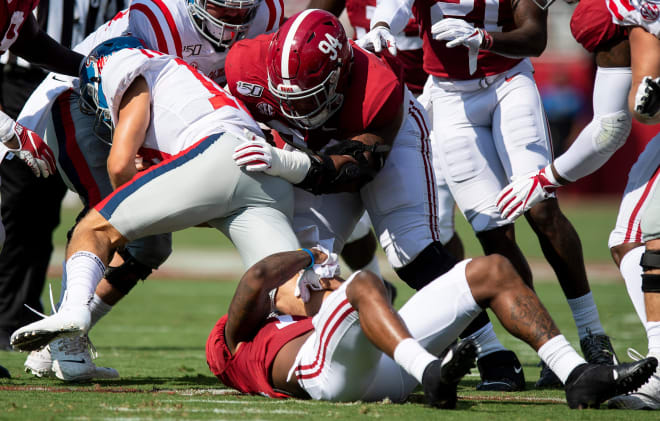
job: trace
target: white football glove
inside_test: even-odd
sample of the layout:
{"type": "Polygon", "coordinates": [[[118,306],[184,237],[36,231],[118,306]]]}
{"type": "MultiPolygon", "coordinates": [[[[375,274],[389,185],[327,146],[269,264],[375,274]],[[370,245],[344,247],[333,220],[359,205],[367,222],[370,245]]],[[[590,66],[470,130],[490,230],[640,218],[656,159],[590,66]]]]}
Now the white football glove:
{"type": "Polygon", "coordinates": [[[388,27],[382,26],[376,26],[362,37],[356,40],[356,44],[360,47],[367,50],[372,51],[375,53],[380,53],[385,46],[392,55],[396,55],[397,52],[396,47],[396,42],[388,27]]]}
{"type": "Polygon", "coordinates": [[[263,172],[272,176],[278,176],[294,184],[300,183],[305,177],[311,165],[311,161],[308,155],[299,151],[286,151],[272,146],[261,137],[244,128],[244,134],[241,138],[242,142],[235,148],[232,157],[237,166],[243,167],[250,172],[263,172]]]}
{"type": "Polygon", "coordinates": [[[318,291],[323,289],[320,283],[320,279],[333,277],[339,274],[340,270],[337,254],[332,252],[319,244],[315,247],[327,255],[327,259],[323,262],[314,264],[312,268],[305,270],[300,274],[297,280],[294,295],[301,298],[304,303],[307,303],[311,297],[311,291],[318,291]]]}
{"type": "Polygon", "coordinates": [[[449,18],[445,18],[431,26],[431,33],[435,40],[442,41],[447,41],[447,48],[453,48],[462,45],[468,48],[468,57],[469,73],[472,74],[477,70],[477,60],[479,52],[485,38],[490,36],[486,31],[480,28],[476,28],[471,24],[461,19],[449,18]]]}
{"type": "Polygon", "coordinates": [[[28,165],[36,177],[41,176],[45,178],[54,173],[56,169],[56,165],[53,152],[38,134],[17,123],[11,117],[0,111],[0,140],[4,143],[12,140],[16,136],[19,142],[19,149],[10,149],[14,154],[28,165]]]}
{"type": "Polygon", "coordinates": [[[531,173],[515,180],[505,187],[498,195],[496,199],[496,204],[503,218],[510,222],[514,222],[517,218],[530,209],[538,203],[552,196],[556,189],[562,185],[556,181],[549,164],[547,167],[535,173],[531,173]]]}
{"type": "Polygon", "coordinates": [[[660,109],[660,77],[653,79],[649,76],[645,76],[639,85],[635,97],[635,101],[634,108],[637,113],[646,117],[651,118],[655,117],[660,109]]]}

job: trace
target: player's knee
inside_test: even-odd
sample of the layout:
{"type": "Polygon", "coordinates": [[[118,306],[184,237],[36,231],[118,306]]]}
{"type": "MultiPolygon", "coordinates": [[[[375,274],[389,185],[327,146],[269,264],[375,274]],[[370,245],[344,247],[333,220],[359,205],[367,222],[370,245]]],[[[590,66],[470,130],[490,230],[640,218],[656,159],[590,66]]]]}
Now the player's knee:
{"type": "Polygon", "coordinates": [[[346,289],[346,296],[353,307],[359,310],[360,305],[365,302],[373,302],[376,296],[387,297],[387,292],[381,279],[371,272],[367,271],[362,271],[355,276],[346,289]]]}
{"type": "Polygon", "coordinates": [[[622,260],[627,253],[631,250],[643,244],[642,243],[633,242],[635,243],[625,243],[619,244],[610,248],[611,255],[617,267],[620,267],[622,260]]]}
{"type": "Polygon", "coordinates": [[[115,288],[125,295],[129,293],[132,288],[136,285],[138,281],[146,279],[151,273],[153,269],[150,267],[140,262],[124,250],[118,252],[124,260],[122,264],[116,267],[110,266],[106,269],[105,276],[106,280],[115,288]]]}
{"type": "Polygon", "coordinates": [[[498,254],[487,255],[488,276],[489,282],[494,288],[499,291],[511,288],[514,284],[522,282],[519,275],[509,259],[502,255],[498,254]]]}
{"type": "Polygon", "coordinates": [[[594,120],[597,124],[598,129],[593,138],[594,148],[598,153],[608,155],[619,149],[625,142],[631,130],[632,124],[632,118],[627,110],[621,110],[614,113],[607,114],[599,117],[595,117],[594,120]]]}

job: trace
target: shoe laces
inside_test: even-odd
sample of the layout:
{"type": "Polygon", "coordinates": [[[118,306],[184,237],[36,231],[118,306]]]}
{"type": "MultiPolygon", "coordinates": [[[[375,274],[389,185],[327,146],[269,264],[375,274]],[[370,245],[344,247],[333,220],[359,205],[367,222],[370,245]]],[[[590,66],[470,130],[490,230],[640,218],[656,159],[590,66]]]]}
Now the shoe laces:
{"type": "Polygon", "coordinates": [[[57,345],[60,351],[61,351],[65,354],[72,355],[84,353],[89,353],[93,360],[98,356],[96,349],[92,343],[89,339],[87,334],[79,336],[62,338],[57,345]]]}
{"type": "Polygon", "coordinates": [[[585,359],[590,363],[597,364],[611,365],[613,362],[616,363],[616,358],[610,341],[608,335],[596,335],[592,334],[591,330],[587,328],[587,335],[579,342],[583,351],[585,359]]]}
{"type": "MultiPolygon", "coordinates": [[[[53,296],[52,285],[51,283],[48,284],[49,288],[49,296],[52,314],[58,313],[57,312],[57,310],[54,304],[54,300],[53,296]]],[[[48,317],[49,316],[33,308],[27,304],[24,304],[24,306],[36,314],[44,318],[48,317]]],[[[65,292],[65,297],[66,295],[66,290],[65,292]]]]}

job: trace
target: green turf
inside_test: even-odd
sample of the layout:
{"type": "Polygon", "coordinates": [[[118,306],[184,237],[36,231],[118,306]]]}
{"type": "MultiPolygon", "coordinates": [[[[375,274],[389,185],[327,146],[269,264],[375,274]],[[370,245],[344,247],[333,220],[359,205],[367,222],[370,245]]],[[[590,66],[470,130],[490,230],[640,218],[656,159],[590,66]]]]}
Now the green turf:
{"type": "MultiPolygon", "coordinates": [[[[448,419],[616,419],[625,417],[652,418],[656,414],[621,411],[570,411],[563,402],[563,391],[534,391],[533,382],[538,378],[537,356],[529,347],[496,328],[503,343],[517,352],[524,365],[529,391],[512,394],[476,392],[477,376],[471,375],[462,382],[459,391],[460,400],[458,411],[435,411],[422,405],[420,393],[413,395],[411,403],[401,405],[384,403],[333,404],[318,402],[292,401],[281,402],[260,397],[250,397],[227,394],[206,367],[204,352],[205,339],[212,326],[227,306],[236,284],[231,282],[151,280],[139,286],[93,330],[92,336],[100,356],[96,363],[116,368],[123,375],[120,381],[99,381],[85,385],[68,384],[52,379],[36,379],[21,371],[25,354],[0,352],[0,363],[10,369],[14,379],[0,381],[0,419],[31,420],[62,419],[87,420],[212,419],[273,419],[282,420],[308,418],[323,419],[437,419],[441,417],[448,419]]],[[[594,285],[594,291],[606,329],[612,336],[617,353],[626,361],[625,350],[629,345],[645,352],[644,334],[621,285],[594,285]]],[[[538,293],[568,338],[576,344],[577,335],[567,306],[558,286],[551,283],[539,283],[538,293]]],[[[400,293],[397,305],[401,305],[412,292],[404,284],[398,284],[400,293]]]]}

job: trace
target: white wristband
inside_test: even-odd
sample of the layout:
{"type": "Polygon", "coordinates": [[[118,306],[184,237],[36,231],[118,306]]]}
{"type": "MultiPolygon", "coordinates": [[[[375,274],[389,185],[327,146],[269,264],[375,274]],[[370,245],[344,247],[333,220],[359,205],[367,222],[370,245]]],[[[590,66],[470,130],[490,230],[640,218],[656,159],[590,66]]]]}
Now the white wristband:
{"type": "Polygon", "coordinates": [[[303,181],[307,174],[311,166],[311,159],[306,153],[298,151],[289,151],[276,148],[272,148],[272,155],[271,168],[265,171],[268,174],[281,177],[293,184],[297,184],[303,181]]]}

